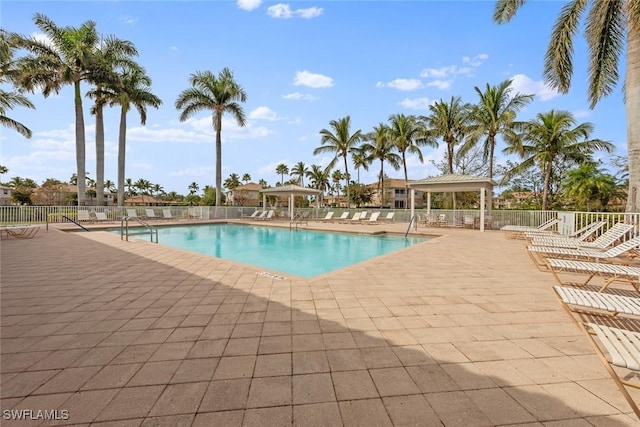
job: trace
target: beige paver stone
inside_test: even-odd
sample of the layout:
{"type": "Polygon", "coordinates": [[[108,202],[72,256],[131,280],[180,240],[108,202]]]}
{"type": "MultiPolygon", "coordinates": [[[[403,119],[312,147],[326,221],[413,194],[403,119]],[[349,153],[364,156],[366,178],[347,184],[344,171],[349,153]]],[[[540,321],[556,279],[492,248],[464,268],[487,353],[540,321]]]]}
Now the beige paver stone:
{"type": "Polygon", "coordinates": [[[305,374],[314,373],[329,372],[330,370],[329,364],[326,352],[322,351],[311,351],[307,352],[297,352],[292,354],[293,370],[293,374],[305,374]]]}
{"type": "Polygon", "coordinates": [[[124,387],[129,381],[138,371],[142,367],[142,363],[134,363],[132,364],[128,364],[108,365],[103,368],[87,382],[82,386],[82,390],[91,390],[100,389],[119,388],[124,387]]]}
{"type": "MultiPolygon", "coordinates": [[[[47,352],[47,357],[41,359],[37,362],[31,365],[28,369],[34,371],[54,369],[63,369],[72,366],[76,360],[80,359],[83,355],[87,353],[88,349],[71,349],[69,350],[60,350],[47,352]]],[[[5,370],[3,365],[2,370],[4,372],[10,372],[5,370]]]]}
{"type": "Polygon", "coordinates": [[[250,323],[236,324],[234,328],[232,333],[231,338],[238,338],[261,337],[263,324],[257,322],[255,323],[250,323]]]}
{"type": "Polygon", "coordinates": [[[367,370],[354,370],[352,371],[334,372],[331,374],[335,390],[337,400],[353,400],[379,397],[379,394],[371,377],[367,370]]]}
{"type": "Polygon", "coordinates": [[[219,362],[213,377],[214,380],[240,378],[251,378],[253,374],[256,358],[256,356],[238,356],[222,357],[219,362]]]}
{"type": "Polygon", "coordinates": [[[191,348],[187,354],[186,358],[200,358],[217,357],[222,356],[227,343],[227,339],[219,339],[217,340],[204,340],[196,341],[191,348]]]}
{"type": "Polygon", "coordinates": [[[249,408],[276,406],[289,405],[292,400],[292,376],[279,376],[273,377],[253,378],[251,384],[247,406],[249,408]]]}
{"type": "Polygon", "coordinates": [[[404,396],[383,397],[382,401],[394,426],[432,426],[434,427],[442,425],[441,421],[422,395],[408,395],[404,396]]]}
{"type": "Polygon", "coordinates": [[[263,354],[284,353],[292,351],[292,339],[291,335],[285,335],[281,336],[275,336],[261,337],[259,347],[258,354],[263,354]]]}
{"type": "Polygon", "coordinates": [[[116,347],[99,347],[91,349],[84,353],[82,356],[75,360],[71,366],[103,366],[111,362],[119,353],[123,351],[126,347],[122,346],[118,346],[116,347]]]}
{"type": "Polygon", "coordinates": [[[465,393],[470,399],[486,416],[494,425],[515,424],[537,421],[532,415],[503,390],[499,388],[489,388],[480,390],[469,390],[465,393]]]}
{"type": "Polygon", "coordinates": [[[319,403],[293,406],[293,425],[301,427],[312,427],[331,426],[342,425],[342,420],[338,404],[335,402],[325,402],[323,403],[319,403]]]}
{"type": "Polygon", "coordinates": [[[292,406],[281,406],[279,407],[249,409],[245,411],[245,416],[243,422],[243,427],[262,427],[267,425],[269,426],[280,427],[291,426],[292,422],[292,406]]]}
{"type": "Polygon", "coordinates": [[[256,355],[258,353],[258,349],[260,342],[260,337],[250,337],[248,338],[231,338],[228,342],[224,351],[224,356],[256,355]]]}
{"type": "Polygon", "coordinates": [[[129,381],[128,386],[138,386],[160,384],[168,384],[181,363],[180,361],[176,360],[169,361],[147,362],[139,369],[133,378],[129,381]]]}
{"type": "Polygon", "coordinates": [[[259,355],[256,360],[253,376],[257,377],[292,375],[292,357],[291,353],[282,353],[278,354],[259,355]]]}
{"type": "Polygon", "coordinates": [[[374,347],[370,348],[362,348],[360,352],[367,368],[375,368],[398,367],[402,366],[402,362],[400,361],[391,347],[374,347]]]}
{"type": "Polygon", "coordinates": [[[211,381],[202,399],[198,412],[218,411],[229,410],[242,409],[246,408],[251,379],[236,379],[216,381],[211,381]]]}
{"type": "Polygon", "coordinates": [[[197,413],[193,422],[192,427],[209,427],[214,426],[237,427],[241,427],[244,416],[244,410],[237,410],[233,411],[197,413]]]}
{"type": "Polygon", "coordinates": [[[208,386],[208,382],[193,382],[181,384],[171,384],[165,388],[162,394],[158,399],[148,415],[152,416],[162,416],[178,414],[192,414],[196,412],[205,393],[208,386]]]}
{"type": "Polygon", "coordinates": [[[471,426],[483,426],[492,425],[492,423],[480,409],[462,392],[455,392],[433,393],[424,394],[424,396],[437,415],[442,421],[444,425],[471,426]]]}
{"type": "Polygon", "coordinates": [[[154,354],[151,356],[150,361],[173,360],[180,360],[184,358],[188,353],[194,343],[190,341],[183,342],[165,343],[161,344],[154,354]]]}
{"type": "Polygon", "coordinates": [[[172,383],[196,382],[205,381],[210,381],[212,378],[219,361],[219,358],[204,358],[202,359],[189,359],[183,360],[170,381],[172,383]]]}
{"type": "Polygon", "coordinates": [[[360,426],[364,427],[373,426],[393,426],[381,399],[368,399],[364,400],[343,401],[339,402],[340,409],[344,424],[350,426],[360,426]]]}
{"type": "Polygon", "coordinates": [[[336,401],[336,397],[334,391],[334,386],[332,382],[332,376],[328,373],[317,374],[297,375],[293,376],[293,405],[336,401]]]}
{"type": "Polygon", "coordinates": [[[190,427],[192,424],[195,418],[193,414],[186,415],[177,415],[154,417],[144,419],[140,425],[140,427],[190,427]]]}
{"type": "Polygon", "coordinates": [[[156,351],[160,348],[160,343],[154,344],[128,345],[109,363],[116,364],[143,363],[148,361],[156,351]]]}
{"type": "Polygon", "coordinates": [[[98,367],[86,367],[68,368],[63,370],[49,380],[32,393],[36,394],[46,394],[68,392],[73,392],[78,390],[96,374],[101,369],[98,367]]]}
{"type": "Polygon", "coordinates": [[[420,391],[410,376],[404,368],[398,368],[369,369],[369,372],[381,396],[390,396],[412,394],[420,393],[420,391]]]}
{"type": "Polygon", "coordinates": [[[164,389],[164,386],[144,386],[142,387],[129,387],[121,389],[118,393],[98,416],[95,420],[103,421],[145,417],[153,406],[164,389]]]}
{"type": "MultiPolygon", "coordinates": [[[[76,424],[92,422],[97,416],[111,401],[118,392],[118,389],[109,389],[107,390],[94,390],[80,391],[73,394],[58,407],[58,409],[68,410],[69,418],[65,423],[71,423],[76,424]]],[[[111,420],[116,418],[107,418],[111,420]]]]}
{"type": "Polygon", "coordinates": [[[48,370],[44,371],[37,371],[13,373],[10,378],[2,381],[2,387],[0,390],[0,397],[3,399],[13,397],[24,397],[29,395],[44,384],[51,378],[60,372],[60,370],[48,370]]]}

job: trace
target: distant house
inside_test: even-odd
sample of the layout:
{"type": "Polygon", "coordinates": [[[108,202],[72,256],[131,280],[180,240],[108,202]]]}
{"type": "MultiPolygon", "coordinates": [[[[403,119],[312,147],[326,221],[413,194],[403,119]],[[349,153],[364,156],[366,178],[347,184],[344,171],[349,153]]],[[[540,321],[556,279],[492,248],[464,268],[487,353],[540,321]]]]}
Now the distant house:
{"type": "Polygon", "coordinates": [[[0,185],[0,206],[7,206],[11,205],[11,194],[12,188],[10,187],[0,185]]]}
{"type": "Polygon", "coordinates": [[[509,196],[507,197],[501,195],[493,198],[493,209],[521,209],[529,205],[537,199],[540,199],[541,195],[538,192],[524,191],[522,192],[511,192],[509,196]]]}
{"type": "Polygon", "coordinates": [[[172,204],[172,201],[167,201],[161,200],[149,195],[137,195],[128,198],[124,200],[124,206],[167,206],[172,204]]]}
{"type": "Polygon", "coordinates": [[[244,185],[239,186],[227,192],[226,195],[227,205],[244,206],[258,206],[262,203],[260,192],[264,189],[261,185],[251,182],[244,185]]]}
{"type": "MultiPolygon", "coordinates": [[[[382,201],[378,192],[378,182],[376,182],[366,185],[372,189],[372,200],[371,205],[385,208],[400,209],[404,209],[406,206],[407,194],[404,179],[385,178],[384,184],[382,201]]],[[[423,199],[421,191],[416,191],[415,201],[418,208],[422,207],[423,199]]]]}

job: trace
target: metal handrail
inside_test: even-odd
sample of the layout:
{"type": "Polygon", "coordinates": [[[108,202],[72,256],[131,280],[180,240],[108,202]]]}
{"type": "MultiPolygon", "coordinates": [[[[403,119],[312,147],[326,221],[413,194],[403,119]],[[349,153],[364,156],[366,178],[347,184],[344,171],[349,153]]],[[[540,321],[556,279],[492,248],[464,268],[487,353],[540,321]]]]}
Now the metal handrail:
{"type": "MultiPolygon", "coordinates": [[[[89,229],[88,229],[76,221],[72,219],[65,215],[63,215],[62,218],[77,225],[79,227],[83,229],[84,231],[89,232],[89,229]]],[[[48,217],[47,219],[47,231],[48,229],[48,217]]]]}
{"type": "Polygon", "coordinates": [[[407,238],[409,232],[412,224],[414,221],[416,217],[414,216],[411,217],[411,218],[405,234],[404,237],[407,238]]]}
{"type": "Polygon", "coordinates": [[[141,219],[137,217],[128,216],[124,216],[121,220],[121,229],[120,227],[121,240],[129,241],[129,220],[134,220],[149,230],[150,234],[150,241],[153,243],[158,243],[158,232],[157,228],[149,224],[141,219]],[[155,235],[155,241],[153,240],[155,235]]]}

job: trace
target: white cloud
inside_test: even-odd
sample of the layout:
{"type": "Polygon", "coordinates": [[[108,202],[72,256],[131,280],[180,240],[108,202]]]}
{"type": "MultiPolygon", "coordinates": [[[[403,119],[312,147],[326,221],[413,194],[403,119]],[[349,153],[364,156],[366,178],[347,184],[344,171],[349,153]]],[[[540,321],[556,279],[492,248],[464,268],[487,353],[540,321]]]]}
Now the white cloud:
{"type": "Polygon", "coordinates": [[[379,88],[384,87],[388,87],[399,90],[404,91],[412,91],[423,87],[422,82],[418,79],[405,79],[399,78],[394,80],[387,83],[379,82],[375,86],[379,88]]]}
{"type": "Polygon", "coordinates": [[[479,66],[485,61],[489,58],[488,54],[479,54],[472,58],[466,56],[462,58],[463,63],[468,64],[473,67],[475,68],[479,66]]]}
{"type": "Polygon", "coordinates": [[[425,110],[429,108],[429,107],[434,101],[430,99],[425,97],[415,98],[411,99],[409,98],[405,98],[397,104],[407,109],[420,110],[425,110]]]}
{"type": "Polygon", "coordinates": [[[52,46],[51,40],[48,36],[43,33],[31,33],[31,38],[39,42],[48,46],[52,46]]]}
{"type": "Polygon", "coordinates": [[[313,95],[300,93],[301,92],[295,92],[293,93],[287,94],[282,96],[282,98],[290,100],[301,100],[312,101],[316,99],[313,95]]]}
{"type": "Polygon", "coordinates": [[[323,11],[323,8],[313,7],[304,9],[300,9],[292,10],[289,4],[281,3],[271,6],[267,9],[267,13],[270,17],[274,18],[283,19],[288,19],[294,17],[299,17],[308,19],[316,17],[321,15],[323,11]]]}
{"type": "Polygon", "coordinates": [[[441,90],[445,90],[449,88],[451,85],[451,81],[449,80],[435,80],[428,83],[427,82],[427,86],[431,87],[435,87],[441,90]]]}
{"type": "Polygon", "coordinates": [[[585,118],[591,116],[592,111],[590,110],[579,110],[572,112],[572,113],[575,118],[585,118]]]}
{"type": "Polygon", "coordinates": [[[237,6],[241,9],[249,11],[251,11],[259,7],[262,2],[262,0],[237,0],[237,6]]]}
{"type": "Polygon", "coordinates": [[[170,48],[169,49],[173,51],[179,51],[178,47],[174,46],[170,46],[170,48]]]}
{"type": "Polygon", "coordinates": [[[214,166],[204,166],[196,168],[188,168],[173,172],[170,173],[171,176],[211,176],[214,170],[214,166]]]}
{"type": "Polygon", "coordinates": [[[119,20],[127,24],[135,24],[138,20],[139,19],[128,15],[124,15],[119,18],[119,20]]]}
{"type": "Polygon", "coordinates": [[[250,112],[248,116],[249,119],[257,119],[264,120],[275,121],[279,119],[276,113],[272,110],[264,106],[260,106],[250,112]]]}
{"type": "Polygon", "coordinates": [[[451,75],[456,74],[458,67],[454,65],[449,66],[445,66],[437,68],[425,68],[420,74],[421,77],[430,78],[445,78],[451,75]]]}
{"type": "Polygon", "coordinates": [[[332,87],[334,83],[332,78],[321,74],[310,73],[309,71],[304,70],[296,72],[296,75],[294,81],[294,86],[304,86],[314,88],[323,88],[332,87]]]}
{"type": "Polygon", "coordinates": [[[548,101],[560,95],[558,92],[549,87],[542,81],[535,81],[529,77],[523,74],[517,74],[512,77],[512,87],[514,93],[527,94],[533,94],[542,101],[548,101]]]}

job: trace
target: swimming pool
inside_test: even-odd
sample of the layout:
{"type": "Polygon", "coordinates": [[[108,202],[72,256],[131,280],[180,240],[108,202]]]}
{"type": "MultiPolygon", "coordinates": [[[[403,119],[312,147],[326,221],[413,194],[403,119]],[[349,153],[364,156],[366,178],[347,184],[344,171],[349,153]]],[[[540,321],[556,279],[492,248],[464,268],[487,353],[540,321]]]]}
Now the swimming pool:
{"type": "Polygon", "coordinates": [[[424,241],[426,237],[387,235],[363,235],[359,234],[324,232],[308,230],[290,230],[286,228],[232,224],[201,225],[166,227],[158,227],[158,239],[161,244],[285,273],[309,278],[341,268],[424,241]]]}

